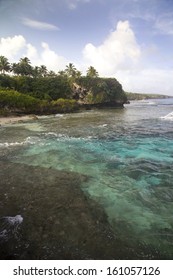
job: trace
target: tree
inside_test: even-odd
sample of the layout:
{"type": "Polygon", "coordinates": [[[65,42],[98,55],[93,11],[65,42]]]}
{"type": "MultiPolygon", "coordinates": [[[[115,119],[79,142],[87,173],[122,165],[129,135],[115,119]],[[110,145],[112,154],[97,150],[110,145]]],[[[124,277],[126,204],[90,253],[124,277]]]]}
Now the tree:
{"type": "Polygon", "coordinates": [[[19,63],[13,63],[12,68],[14,73],[18,75],[25,76],[32,76],[33,74],[33,66],[32,68],[30,60],[26,57],[22,58],[19,61],[19,63]]]}
{"type": "Polygon", "coordinates": [[[87,71],[87,77],[95,78],[99,76],[99,75],[96,69],[92,66],[90,66],[87,71]]]}
{"type": "Polygon", "coordinates": [[[32,71],[32,74],[33,78],[37,78],[40,77],[39,68],[38,66],[35,66],[32,71]]]}
{"type": "Polygon", "coordinates": [[[39,68],[39,72],[42,77],[46,77],[48,73],[47,67],[45,65],[41,65],[39,68]]]}
{"type": "Polygon", "coordinates": [[[75,74],[75,78],[79,78],[83,75],[82,74],[81,72],[77,70],[75,74]]]}
{"type": "Polygon", "coordinates": [[[68,63],[70,64],[66,65],[66,67],[65,71],[69,78],[70,77],[75,77],[76,72],[77,70],[74,65],[73,63],[68,63]]]}
{"type": "Polygon", "coordinates": [[[0,70],[2,74],[5,74],[5,72],[9,72],[11,68],[10,65],[10,63],[9,63],[7,58],[3,56],[0,56],[0,70]]]}
{"type": "Polygon", "coordinates": [[[65,70],[61,70],[58,72],[58,76],[65,77],[67,77],[67,74],[65,70]]]}
{"type": "Polygon", "coordinates": [[[48,72],[47,76],[52,77],[56,77],[57,76],[55,72],[51,70],[51,71],[48,72]]]}

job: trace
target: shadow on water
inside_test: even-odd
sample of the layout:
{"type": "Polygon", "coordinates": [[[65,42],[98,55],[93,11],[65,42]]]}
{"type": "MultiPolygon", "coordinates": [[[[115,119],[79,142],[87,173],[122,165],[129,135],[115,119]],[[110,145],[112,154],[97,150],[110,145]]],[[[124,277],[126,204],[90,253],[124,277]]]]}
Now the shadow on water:
{"type": "MultiPolygon", "coordinates": [[[[166,259],[167,257],[164,253],[153,247],[140,242],[137,244],[132,244],[126,240],[122,240],[112,229],[108,222],[106,214],[100,206],[94,201],[83,193],[80,186],[90,179],[88,176],[73,172],[60,171],[49,168],[28,166],[28,165],[17,163],[11,163],[7,161],[0,161],[0,175],[1,179],[0,190],[0,217],[2,218],[0,222],[0,259],[147,259],[166,259]],[[9,216],[12,222],[9,227],[9,218],[4,218],[9,216]],[[14,222],[19,220],[20,223],[14,222]]],[[[127,225],[118,224],[121,227],[127,227],[127,225]]]]}

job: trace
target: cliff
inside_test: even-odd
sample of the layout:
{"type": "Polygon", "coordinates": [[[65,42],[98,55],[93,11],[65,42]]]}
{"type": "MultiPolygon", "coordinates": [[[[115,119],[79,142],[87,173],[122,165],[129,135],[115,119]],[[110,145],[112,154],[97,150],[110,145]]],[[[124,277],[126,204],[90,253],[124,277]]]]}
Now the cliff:
{"type": "Polygon", "coordinates": [[[123,91],[122,86],[115,78],[103,78],[79,77],[73,85],[72,92],[72,97],[80,104],[87,107],[87,106],[98,107],[98,108],[103,107],[122,107],[125,102],[126,104],[127,98],[125,92],[123,91]]]}
{"type": "Polygon", "coordinates": [[[29,113],[44,114],[65,113],[74,112],[80,109],[89,109],[94,107],[99,108],[111,107],[116,108],[114,107],[122,108],[125,102],[126,104],[127,98],[120,83],[114,78],[104,78],[83,76],[83,77],[72,79],[65,76],[45,77],[36,78],[32,77],[14,76],[0,75],[0,115],[7,115],[13,113],[29,113]]]}

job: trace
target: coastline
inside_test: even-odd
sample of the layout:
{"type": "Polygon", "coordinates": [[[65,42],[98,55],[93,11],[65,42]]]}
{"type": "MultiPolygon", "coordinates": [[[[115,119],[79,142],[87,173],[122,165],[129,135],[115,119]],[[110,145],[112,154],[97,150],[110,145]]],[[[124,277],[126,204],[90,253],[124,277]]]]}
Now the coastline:
{"type": "Polygon", "coordinates": [[[12,116],[4,117],[0,116],[0,126],[5,125],[18,123],[26,121],[33,120],[37,119],[37,116],[33,115],[25,115],[21,116],[12,116]]]}

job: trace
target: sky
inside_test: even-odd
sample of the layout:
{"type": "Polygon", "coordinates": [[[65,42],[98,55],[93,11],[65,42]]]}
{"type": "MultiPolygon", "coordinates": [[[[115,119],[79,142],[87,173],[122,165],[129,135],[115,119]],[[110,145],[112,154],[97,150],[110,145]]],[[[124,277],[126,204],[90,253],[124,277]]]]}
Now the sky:
{"type": "Polygon", "coordinates": [[[173,0],[0,0],[0,54],[8,58],[10,63],[18,62],[20,58],[25,57],[29,58],[33,66],[46,65],[48,69],[57,72],[63,70],[69,63],[73,63],[77,69],[85,75],[89,66],[95,67],[101,77],[115,77],[122,85],[125,91],[144,93],[156,93],[160,94],[173,95],[173,0]]]}

